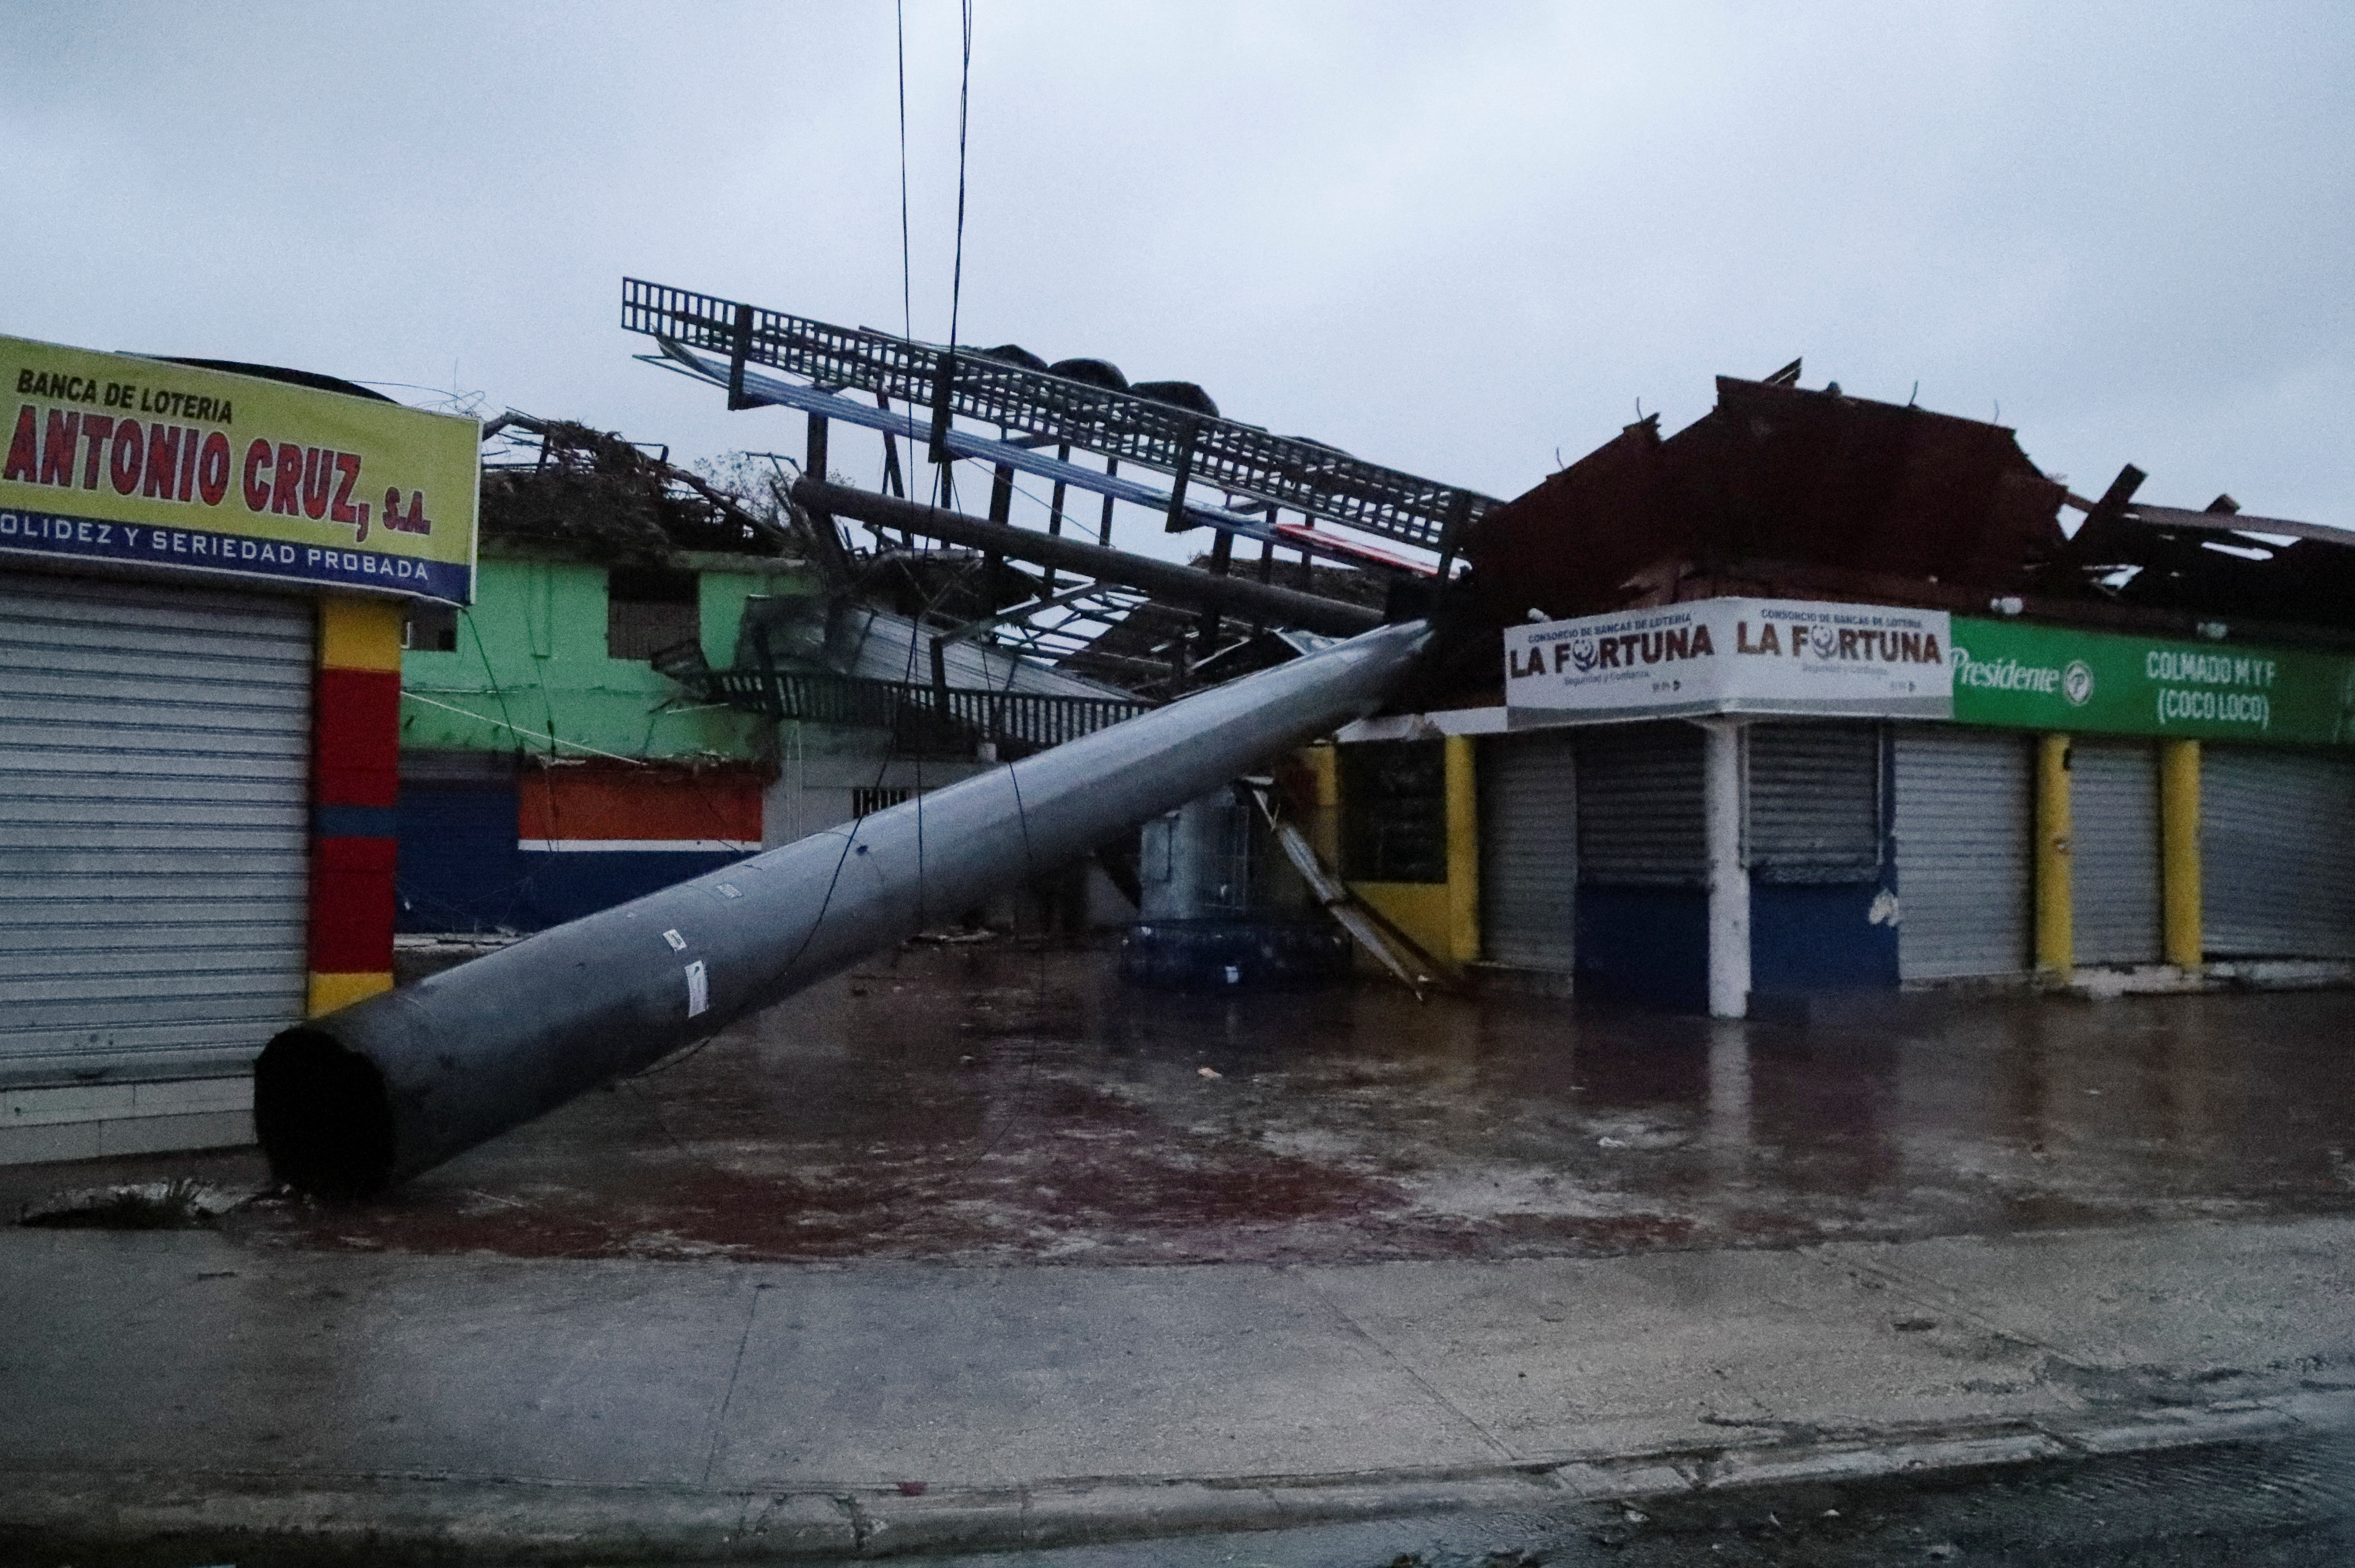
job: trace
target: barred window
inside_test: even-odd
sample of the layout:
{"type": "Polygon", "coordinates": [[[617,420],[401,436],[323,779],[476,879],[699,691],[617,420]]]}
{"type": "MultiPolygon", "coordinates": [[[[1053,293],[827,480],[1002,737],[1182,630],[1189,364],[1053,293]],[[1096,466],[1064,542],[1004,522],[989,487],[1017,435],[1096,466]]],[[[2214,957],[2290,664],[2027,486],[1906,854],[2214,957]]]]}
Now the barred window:
{"type": "Polygon", "coordinates": [[[608,656],[616,660],[648,660],[666,650],[700,639],[698,574],[660,568],[615,568],[608,573],[608,656]]]}
{"type": "Polygon", "coordinates": [[[906,786],[861,786],[851,790],[851,805],[854,817],[863,817],[905,803],[911,797],[912,790],[906,786]]]}
{"type": "Polygon", "coordinates": [[[402,648],[409,650],[451,652],[457,649],[457,609],[453,605],[421,600],[411,602],[403,624],[402,648]]]}
{"type": "Polygon", "coordinates": [[[1360,743],[1340,746],[1344,867],[1348,880],[1387,882],[1444,882],[1447,879],[1447,833],[1444,742],[1434,740],[1360,743]]]}

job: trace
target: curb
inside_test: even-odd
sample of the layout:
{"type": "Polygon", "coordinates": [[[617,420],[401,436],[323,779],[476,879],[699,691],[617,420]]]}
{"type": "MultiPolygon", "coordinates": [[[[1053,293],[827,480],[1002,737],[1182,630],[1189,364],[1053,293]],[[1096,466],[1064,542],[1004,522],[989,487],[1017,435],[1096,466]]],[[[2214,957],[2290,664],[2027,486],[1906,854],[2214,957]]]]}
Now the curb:
{"type": "Polygon", "coordinates": [[[1069,1478],[1014,1488],[918,1493],[868,1487],[774,1492],[432,1475],[16,1472],[0,1504],[0,1554],[176,1552],[190,1561],[231,1561],[298,1552],[308,1562],[465,1557],[481,1563],[559,1564],[639,1557],[679,1563],[828,1561],[941,1552],[1039,1549],[1183,1534],[1273,1530],[1475,1510],[1517,1511],[1804,1482],[1845,1482],[2292,1437],[2355,1429],[2355,1390],[1967,1428],[1899,1430],[1737,1448],[1691,1448],[1462,1470],[1227,1478],[1069,1478]]]}

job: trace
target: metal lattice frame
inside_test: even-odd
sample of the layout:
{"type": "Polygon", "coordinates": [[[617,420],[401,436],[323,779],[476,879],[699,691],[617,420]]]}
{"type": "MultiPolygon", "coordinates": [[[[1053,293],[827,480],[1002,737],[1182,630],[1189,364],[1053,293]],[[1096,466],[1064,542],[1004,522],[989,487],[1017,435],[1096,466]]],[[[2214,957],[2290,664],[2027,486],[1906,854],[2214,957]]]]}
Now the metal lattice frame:
{"type": "Polygon", "coordinates": [[[1483,496],[1360,461],[1330,448],[986,357],[862,329],[846,328],[677,288],[624,279],[623,327],[730,357],[731,365],[758,364],[786,371],[827,390],[853,389],[935,409],[943,391],[948,413],[1049,439],[1160,471],[1403,544],[1441,550],[1494,501],[1483,496]]]}
{"type": "Polygon", "coordinates": [[[889,682],[833,674],[740,669],[705,673],[697,682],[707,699],[774,718],[906,731],[913,729],[953,739],[986,738],[1043,748],[1060,744],[1151,710],[1152,702],[889,682]]]}

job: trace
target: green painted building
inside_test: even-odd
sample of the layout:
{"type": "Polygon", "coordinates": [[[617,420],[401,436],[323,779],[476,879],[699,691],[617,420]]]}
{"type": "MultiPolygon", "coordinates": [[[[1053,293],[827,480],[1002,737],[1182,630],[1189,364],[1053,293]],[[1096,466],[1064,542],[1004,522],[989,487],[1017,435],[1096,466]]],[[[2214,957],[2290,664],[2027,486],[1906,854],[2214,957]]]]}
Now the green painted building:
{"type": "Polygon", "coordinates": [[[774,724],[753,714],[686,702],[677,684],[655,670],[649,659],[660,648],[694,636],[711,665],[730,664],[748,597],[815,597],[821,590],[802,563],[783,559],[682,551],[670,569],[617,568],[563,556],[543,546],[486,546],[479,566],[477,604],[432,624],[414,624],[403,661],[402,741],[406,750],[740,763],[774,760],[774,724]]]}
{"type": "Polygon", "coordinates": [[[676,550],[659,564],[600,562],[559,543],[490,539],[483,548],[475,605],[462,612],[421,608],[410,622],[402,665],[402,784],[397,920],[410,932],[533,930],[604,908],[777,842],[769,796],[779,775],[779,726],[762,716],[698,702],[655,665],[656,654],[730,664],[748,600],[816,594],[815,581],[796,560],[773,556],[676,550]]]}

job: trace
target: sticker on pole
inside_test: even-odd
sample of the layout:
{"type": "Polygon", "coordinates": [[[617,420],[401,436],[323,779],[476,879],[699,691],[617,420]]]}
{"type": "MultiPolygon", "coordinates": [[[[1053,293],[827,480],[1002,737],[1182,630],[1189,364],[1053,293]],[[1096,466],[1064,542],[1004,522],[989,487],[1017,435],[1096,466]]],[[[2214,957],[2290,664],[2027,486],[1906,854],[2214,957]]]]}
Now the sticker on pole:
{"type": "Polygon", "coordinates": [[[705,961],[698,960],[687,965],[685,969],[687,987],[687,1010],[689,1019],[709,1011],[709,1000],[707,966],[705,961]]]}

